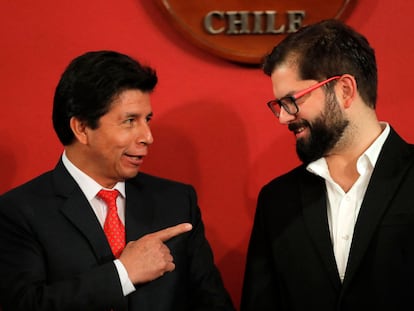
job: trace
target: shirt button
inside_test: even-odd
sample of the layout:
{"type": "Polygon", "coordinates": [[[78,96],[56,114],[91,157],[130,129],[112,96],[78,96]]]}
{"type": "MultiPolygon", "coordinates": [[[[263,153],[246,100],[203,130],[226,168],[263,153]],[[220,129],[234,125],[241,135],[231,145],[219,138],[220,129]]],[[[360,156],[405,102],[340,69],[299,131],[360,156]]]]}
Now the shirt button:
{"type": "Polygon", "coordinates": [[[345,235],[343,236],[342,237],[343,240],[348,240],[349,239],[349,235],[345,235]]]}

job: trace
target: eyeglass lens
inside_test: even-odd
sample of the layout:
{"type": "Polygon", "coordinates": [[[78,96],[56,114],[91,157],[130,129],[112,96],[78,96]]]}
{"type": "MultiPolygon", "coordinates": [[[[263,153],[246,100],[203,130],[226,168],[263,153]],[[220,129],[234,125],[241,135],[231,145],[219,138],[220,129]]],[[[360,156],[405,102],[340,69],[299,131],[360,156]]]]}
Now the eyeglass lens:
{"type": "Polygon", "coordinates": [[[295,102],[294,103],[294,98],[290,97],[285,97],[278,100],[274,100],[268,103],[268,105],[276,116],[279,117],[282,107],[289,114],[296,114],[298,110],[298,108],[295,102]]]}

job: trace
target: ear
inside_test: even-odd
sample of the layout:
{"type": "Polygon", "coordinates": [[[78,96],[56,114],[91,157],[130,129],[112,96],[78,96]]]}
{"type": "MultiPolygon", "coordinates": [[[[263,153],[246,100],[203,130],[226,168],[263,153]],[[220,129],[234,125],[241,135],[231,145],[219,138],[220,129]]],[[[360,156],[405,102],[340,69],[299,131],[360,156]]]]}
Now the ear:
{"type": "Polygon", "coordinates": [[[350,108],[354,100],[357,95],[357,84],[355,79],[352,75],[346,74],[344,74],[340,79],[337,84],[337,87],[339,87],[339,98],[341,102],[342,102],[345,109],[350,108]]]}
{"type": "Polygon", "coordinates": [[[75,117],[72,117],[70,120],[70,126],[77,140],[82,144],[87,144],[88,140],[87,131],[87,126],[81,121],[75,117]]]}

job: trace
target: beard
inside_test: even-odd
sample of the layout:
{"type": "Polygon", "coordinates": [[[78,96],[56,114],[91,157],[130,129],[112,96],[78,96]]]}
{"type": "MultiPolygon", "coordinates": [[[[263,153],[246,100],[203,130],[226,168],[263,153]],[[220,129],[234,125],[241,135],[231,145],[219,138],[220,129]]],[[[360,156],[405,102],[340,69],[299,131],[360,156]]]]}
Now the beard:
{"type": "Polygon", "coordinates": [[[338,105],[336,98],[332,98],[326,101],[325,108],[321,115],[311,122],[311,123],[305,120],[301,120],[289,125],[289,129],[292,130],[302,127],[307,127],[309,130],[309,137],[299,138],[296,143],[296,151],[299,158],[305,165],[327,155],[329,153],[342,137],[345,130],[349,126],[349,121],[344,116],[338,105]]]}

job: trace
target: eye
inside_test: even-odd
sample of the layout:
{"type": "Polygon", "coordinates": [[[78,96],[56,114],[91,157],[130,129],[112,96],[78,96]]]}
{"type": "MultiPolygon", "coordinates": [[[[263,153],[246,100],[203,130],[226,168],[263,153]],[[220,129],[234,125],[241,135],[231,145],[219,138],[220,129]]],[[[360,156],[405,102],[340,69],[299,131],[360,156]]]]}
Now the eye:
{"type": "Polygon", "coordinates": [[[132,117],[128,117],[126,118],[122,121],[122,125],[123,124],[128,127],[132,127],[136,121],[136,118],[132,117]]]}

